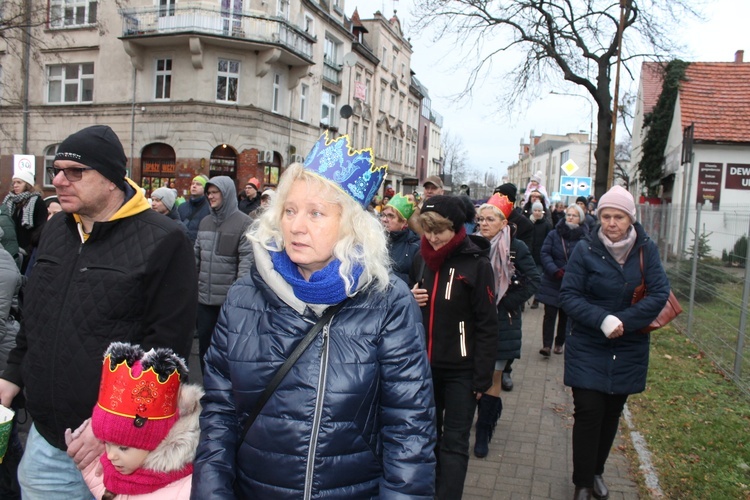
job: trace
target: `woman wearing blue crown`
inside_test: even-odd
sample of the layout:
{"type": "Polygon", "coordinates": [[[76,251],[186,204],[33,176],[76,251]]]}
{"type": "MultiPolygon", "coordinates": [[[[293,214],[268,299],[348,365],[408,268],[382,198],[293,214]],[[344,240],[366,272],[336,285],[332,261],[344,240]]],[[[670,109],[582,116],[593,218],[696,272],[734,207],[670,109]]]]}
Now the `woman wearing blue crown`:
{"type": "Polygon", "coordinates": [[[348,148],[348,136],[329,141],[327,133],[315,144],[304,165],[292,164],[282,176],[274,201],[249,232],[255,255],[254,270],[231,287],[206,356],[201,436],[194,467],[193,498],[430,498],[434,496],[435,464],[433,450],[436,437],[433,392],[419,309],[404,281],[389,276],[386,238],[380,223],[365,210],[382,181],[387,167],[374,168],[371,150],[353,151],[348,148]]]}

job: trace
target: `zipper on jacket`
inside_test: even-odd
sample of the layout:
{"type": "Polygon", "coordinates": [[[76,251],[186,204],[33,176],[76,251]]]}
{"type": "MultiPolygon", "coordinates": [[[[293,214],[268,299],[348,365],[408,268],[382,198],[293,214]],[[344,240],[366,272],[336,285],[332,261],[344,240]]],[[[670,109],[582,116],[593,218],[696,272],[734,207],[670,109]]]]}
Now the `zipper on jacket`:
{"type": "Polygon", "coordinates": [[[436,295],[438,287],[439,279],[439,270],[435,273],[432,292],[431,296],[430,307],[429,319],[428,332],[428,361],[431,362],[431,358],[433,343],[434,310],[436,299],[436,295]]]}
{"type": "Polygon", "coordinates": [[[311,498],[312,483],[314,474],[315,459],[317,447],[317,442],[324,401],[326,378],[327,380],[327,368],[329,349],[329,330],[333,317],[323,329],[323,343],[320,364],[320,370],[311,432],[310,447],[308,453],[306,468],[303,499],[308,500],[311,498]]]}
{"type": "Polygon", "coordinates": [[[465,325],[464,321],[459,322],[460,340],[460,348],[462,358],[467,356],[466,342],[465,325]]]}

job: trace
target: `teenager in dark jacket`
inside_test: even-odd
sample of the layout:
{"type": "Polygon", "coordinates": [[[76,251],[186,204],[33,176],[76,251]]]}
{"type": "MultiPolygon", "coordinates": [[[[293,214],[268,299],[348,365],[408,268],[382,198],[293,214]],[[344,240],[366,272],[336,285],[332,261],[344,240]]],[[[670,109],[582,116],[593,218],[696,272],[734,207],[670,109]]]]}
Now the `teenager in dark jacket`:
{"type": "Polygon", "coordinates": [[[408,220],[415,209],[415,203],[399,193],[393,197],[381,211],[380,216],[381,222],[388,233],[388,243],[389,254],[392,264],[392,270],[395,275],[402,279],[405,283],[409,283],[409,274],[414,258],[419,251],[420,243],[420,238],[408,228],[408,220]]]}
{"type": "Polygon", "coordinates": [[[537,300],[545,305],[543,325],[543,347],[539,352],[544,356],[550,356],[554,339],[554,354],[562,354],[566,336],[568,319],[566,313],[559,305],[559,292],[567,263],[577,244],[589,234],[587,226],[583,223],[584,217],[584,211],[576,204],[571,204],[566,211],[566,218],[560,221],[556,227],[547,236],[542,247],[541,256],[543,273],[541,285],[536,295],[537,300]],[[557,321],[557,334],[555,337],[555,325],[557,321]]]}
{"type": "Polygon", "coordinates": [[[107,126],[95,125],[74,133],[59,145],[54,162],[53,182],[63,211],[53,216],[44,226],[35,266],[25,287],[22,325],[0,381],[0,403],[8,407],[23,385],[27,411],[33,420],[19,472],[23,498],[87,498],[88,490],[76,466],[85,467],[104,450],[92,433],[84,433],[72,448],[65,446],[65,429],[76,429],[89,416],[96,402],[101,374],[101,355],[111,342],[128,340],[146,348],[169,347],[184,357],[189,356],[197,302],[197,278],[189,241],[177,225],[151,210],[139,187],[125,176],[127,160],[118,136],[107,126]]]}
{"type": "MultiPolygon", "coordinates": [[[[521,213],[523,211],[514,209],[507,218],[510,225],[516,228],[514,238],[524,242],[527,248],[531,248],[533,236],[533,225],[530,220],[521,213]]],[[[514,183],[506,183],[496,188],[494,192],[498,194],[506,196],[510,202],[516,204],[517,188],[514,183]]],[[[512,369],[511,366],[513,360],[509,360],[503,372],[502,379],[502,389],[505,391],[511,391],[514,386],[511,376],[512,369]]]]}
{"type": "Polygon", "coordinates": [[[181,219],[187,228],[188,236],[191,243],[194,244],[201,220],[210,213],[210,207],[207,199],[205,196],[205,185],[209,178],[204,175],[199,175],[193,178],[190,189],[191,196],[190,199],[178,206],[178,213],[181,219]]]}
{"type": "Polygon", "coordinates": [[[670,287],[659,257],[658,248],[636,221],[636,210],[632,195],[620,186],[613,186],[600,200],[598,213],[600,224],[585,242],[578,244],[567,265],[560,292],[561,305],[572,319],[572,327],[566,341],[564,383],[572,388],[574,405],[573,448],[573,482],[576,486],[575,499],[607,498],[609,491],[602,477],[606,461],[615,438],[621,413],[629,395],[645,390],[648,367],[650,335],[639,332],[656,318],[668,300],[670,287]],[[643,278],[648,294],[636,304],[632,304],[633,292],[643,278]]]}
{"type": "Polygon", "coordinates": [[[368,150],[356,152],[357,163],[353,162],[346,136],[328,144],[341,155],[323,155],[324,141],[307,156],[308,165],[292,164],[281,176],[276,200],[251,229],[255,260],[252,272],[238,281],[229,292],[206,359],[201,435],[194,465],[192,499],[210,499],[343,498],[401,498],[432,500],[434,496],[435,458],[435,413],[432,387],[419,310],[405,283],[388,273],[386,239],[380,223],[363,209],[380,184],[385,168],[373,169],[368,150]],[[344,303],[292,367],[244,435],[243,426],[270,380],[328,308],[344,303]],[[328,158],[344,158],[345,165],[327,164],[328,158]],[[339,178],[340,172],[347,172],[340,184],[326,177],[339,178]]]}
{"type": "Polygon", "coordinates": [[[513,236],[514,227],[508,224],[507,217],[513,210],[512,203],[505,197],[495,194],[486,203],[479,207],[478,219],[480,234],[490,242],[490,261],[493,268],[495,300],[499,324],[495,362],[492,387],[485,392],[479,402],[479,413],[476,426],[476,440],[474,450],[475,455],[480,458],[487,456],[489,443],[502,410],[502,402],[500,398],[503,371],[509,362],[520,357],[522,340],[522,326],[521,305],[533,295],[539,284],[539,275],[535,264],[525,244],[513,236]]]}
{"type": "Polygon", "coordinates": [[[456,197],[434,196],[424,202],[419,220],[424,230],[419,257],[415,259],[410,279],[414,286],[412,293],[422,309],[423,322],[427,335],[427,352],[431,363],[437,411],[438,441],[437,447],[438,475],[436,483],[436,499],[461,499],[469,459],[470,431],[478,399],[491,387],[497,343],[498,324],[494,293],[492,269],[488,257],[490,242],[479,236],[467,236],[464,228],[465,212],[463,205],[456,197]]]}

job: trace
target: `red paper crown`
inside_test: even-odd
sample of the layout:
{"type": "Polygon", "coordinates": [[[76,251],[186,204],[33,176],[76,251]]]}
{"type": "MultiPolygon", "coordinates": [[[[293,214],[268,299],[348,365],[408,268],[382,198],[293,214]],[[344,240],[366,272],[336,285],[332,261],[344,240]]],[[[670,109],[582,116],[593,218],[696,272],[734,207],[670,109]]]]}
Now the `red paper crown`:
{"type": "Polygon", "coordinates": [[[499,193],[495,193],[493,196],[488,199],[487,203],[492,205],[499,209],[507,220],[509,216],[513,209],[513,204],[508,198],[508,197],[499,193]]]}
{"type": "Polygon", "coordinates": [[[180,385],[180,376],[177,370],[170,374],[165,382],[160,382],[158,376],[152,367],[140,372],[138,376],[133,376],[133,371],[141,371],[141,362],[137,361],[131,369],[124,360],[110,370],[111,354],[107,354],[104,360],[98,401],[97,405],[103,410],[114,415],[136,419],[136,427],[139,417],[143,421],[164,419],[172,417],[177,412],[178,393],[180,385]]]}

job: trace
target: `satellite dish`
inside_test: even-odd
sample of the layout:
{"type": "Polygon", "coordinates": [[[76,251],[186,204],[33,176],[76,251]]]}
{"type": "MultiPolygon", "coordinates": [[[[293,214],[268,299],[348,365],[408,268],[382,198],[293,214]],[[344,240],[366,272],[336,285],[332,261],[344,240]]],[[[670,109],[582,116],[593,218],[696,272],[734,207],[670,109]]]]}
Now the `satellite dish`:
{"type": "Polygon", "coordinates": [[[358,61],[358,57],[355,53],[351,52],[350,52],[343,56],[343,61],[347,66],[351,67],[355,66],[358,61]]]}
{"type": "Polygon", "coordinates": [[[340,109],[340,115],[342,118],[347,119],[352,116],[353,112],[353,110],[351,106],[347,104],[347,105],[342,106],[340,109]]]}

